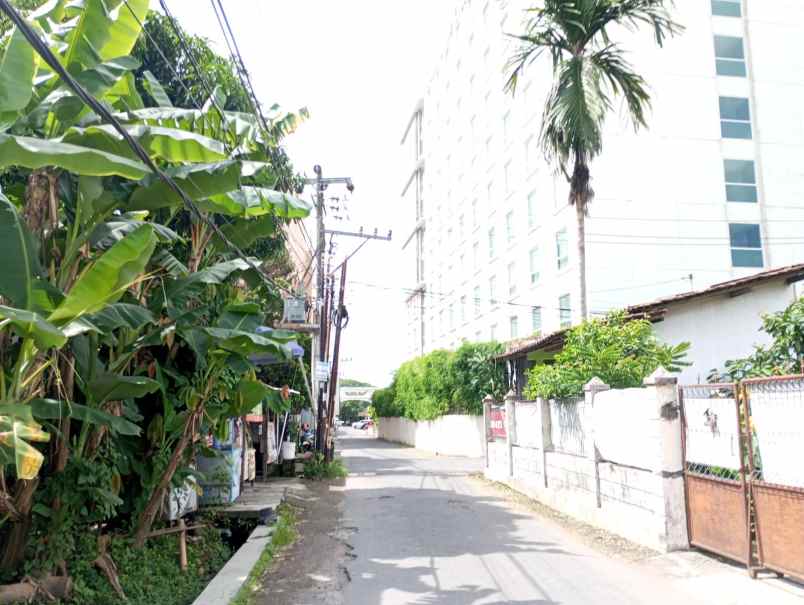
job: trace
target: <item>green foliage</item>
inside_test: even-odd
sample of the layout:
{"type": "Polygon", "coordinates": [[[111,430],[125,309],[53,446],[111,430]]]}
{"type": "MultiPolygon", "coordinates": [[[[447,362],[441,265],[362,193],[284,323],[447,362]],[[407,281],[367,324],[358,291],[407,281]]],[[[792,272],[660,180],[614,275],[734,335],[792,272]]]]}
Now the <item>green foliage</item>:
{"type": "MultiPolygon", "coordinates": [[[[129,541],[122,539],[111,540],[110,554],[117,567],[121,584],[131,605],[189,605],[231,556],[231,551],[222,541],[218,530],[210,528],[199,531],[200,539],[188,541],[188,569],[184,572],[180,571],[178,556],[178,539],[175,534],[150,539],[142,550],[132,549],[129,541]]],[[[92,562],[97,555],[96,534],[88,533],[79,537],[76,549],[77,555],[70,566],[70,572],[74,582],[74,601],[78,603],[91,603],[95,605],[118,605],[121,601],[103,574],[92,562]]]]}
{"type": "Polygon", "coordinates": [[[583,392],[583,386],[594,377],[598,377],[613,388],[640,387],[644,379],[660,366],[670,371],[677,371],[687,364],[684,360],[690,343],[671,346],[659,342],[653,333],[651,323],[645,319],[629,319],[624,312],[616,312],[602,319],[587,321],[568,331],[563,349],[555,358],[552,365],[539,364],[529,371],[525,394],[529,398],[551,398],[577,396],[583,392]]]}
{"type": "Polygon", "coordinates": [[[340,420],[348,424],[357,421],[360,417],[361,413],[366,409],[366,402],[351,400],[342,402],[340,407],[339,416],[340,420]]]}
{"type": "Polygon", "coordinates": [[[252,605],[255,601],[256,594],[262,587],[262,579],[278,552],[295,541],[297,537],[296,522],[296,516],[293,508],[283,503],[278,510],[278,518],[270,542],[265,548],[238,592],[234,599],[230,601],[230,605],[252,605]]]}
{"type": "Polygon", "coordinates": [[[358,380],[347,378],[340,378],[339,381],[339,386],[344,387],[369,387],[374,386],[369,383],[358,380]]]}
{"type": "Polygon", "coordinates": [[[496,361],[495,356],[502,352],[502,346],[495,342],[483,343],[465,343],[455,352],[439,350],[403,363],[398,370],[390,387],[376,391],[371,400],[378,417],[404,416],[413,420],[431,420],[447,414],[482,414],[482,400],[488,393],[501,399],[506,385],[503,363],[496,361]]]}
{"type": "Polygon", "coordinates": [[[344,478],[348,475],[348,471],[340,457],[336,457],[332,462],[327,462],[322,453],[316,453],[313,458],[306,461],[304,465],[304,478],[311,480],[329,480],[333,479],[344,478]]]}
{"type": "Polygon", "coordinates": [[[746,358],[726,361],[726,369],[722,374],[714,370],[710,379],[715,382],[741,380],[746,378],[796,374],[801,372],[801,364],[804,359],[804,298],[799,298],[783,311],[764,315],[762,321],[762,330],[772,338],[773,342],[766,346],[756,346],[754,352],[746,358]]]}

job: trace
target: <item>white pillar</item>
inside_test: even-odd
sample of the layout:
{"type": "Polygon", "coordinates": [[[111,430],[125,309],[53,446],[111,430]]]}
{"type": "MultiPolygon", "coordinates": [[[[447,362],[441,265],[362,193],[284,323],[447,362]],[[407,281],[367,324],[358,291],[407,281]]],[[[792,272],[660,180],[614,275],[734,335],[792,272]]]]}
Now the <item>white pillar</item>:
{"type": "MultiPolygon", "coordinates": [[[[587,440],[588,446],[587,457],[593,462],[595,484],[594,489],[595,503],[598,508],[602,507],[600,482],[599,461],[599,456],[595,436],[595,429],[594,422],[588,422],[584,428],[587,434],[587,440]]],[[[594,408],[596,394],[610,390],[610,386],[597,377],[593,377],[584,387],[585,403],[588,409],[594,408]]],[[[587,419],[594,418],[594,414],[585,416],[587,419]]]]}
{"type": "Polygon", "coordinates": [[[515,402],[516,396],[514,391],[510,390],[505,396],[504,401],[505,405],[506,423],[506,440],[508,456],[508,476],[512,478],[514,474],[513,469],[513,447],[516,442],[516,429],[515,402]]]}

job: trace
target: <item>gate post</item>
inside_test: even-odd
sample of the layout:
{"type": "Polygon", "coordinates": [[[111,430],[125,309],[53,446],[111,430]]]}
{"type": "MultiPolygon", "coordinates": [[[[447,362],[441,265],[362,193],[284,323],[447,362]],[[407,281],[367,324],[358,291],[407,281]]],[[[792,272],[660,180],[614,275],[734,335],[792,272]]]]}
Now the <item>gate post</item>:
{"type": "Polygon", "coordinates": [[[516,440],[516,433],[515,400],[516,396],[514,391],[510,390],[505,396],[504,400],[506,420],[506,442],[508,454],[508,476],[512,479],[514,474],[513,447],[516,440]]]}
{"type": "Polygon", "coordinates": [[[547,452],[553,448],[550,409],[550,401],[541,397],[537,397],[537,403],[539,408],[541,419],[541,434],[540,445],[542,453],[542,464],[544,487],[548,488],[547,452]]]}
{"type": "Polygon", "coordinates": [[[679,401],[677,378],[661,367],[643,381],[644,386],[654,388],[656,409],[658,422],[659,457],[656,469],[662,480],[664,502],[665,538],[667,551],[684,550],[689,548],[686,502],[686,496],[684,484],[684,459],[682,445],[682,426],[679,401]]]}
{"type": "Polygon", "coordinates": [[[485,460],[485,467],[489,468],[489,447],[488,447],[490,432],[490,419],[491,407],[494,402],[494,400],[490,393],[483,399],[484,421],[484,434],[483,445],[485,460]]]}
{"type": "MultiPolygon", "coordinates": [[[[599,460],[600,458],[595,437],[595,426],[594,421],[586,423],[587,434],[590,447],[587,455],[594,465],[595,491],[595,503],[598,509],[602,507],[601,494],[599,460]]],[[[585,406],[591,410],[594,406],[595,399],[598,393],[604,392],[610,390],[610,386],[597,377],[593,377],[584,387],[585,406]]],[[[592,419],[595,417],[593,412],[592,419]]]]}

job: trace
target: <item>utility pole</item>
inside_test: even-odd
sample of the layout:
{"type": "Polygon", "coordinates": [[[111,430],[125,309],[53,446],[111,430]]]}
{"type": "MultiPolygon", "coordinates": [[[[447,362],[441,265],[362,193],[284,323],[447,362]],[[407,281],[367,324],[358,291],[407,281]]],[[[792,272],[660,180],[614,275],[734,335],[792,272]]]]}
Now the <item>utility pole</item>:
{"type": "MultiPolygon", "coordinates": [[[[324,178],[322,168],[318,164],[314,168],[315,178],[305,180],[305,184],[315,185],[315,200],[317,216],[317,293],[316,308],[319,314],[318,355],[318,363],[325,367],[327,352],[327,333],[328,319],[325,307],[325,282],[324,259],[325,240],[324,211],[324,193],[330,184],[344,184],[351,193],[354,189],[351,179],[347,177],[324,178]]],[[[324,453],[325,425],[325,402],[324,397],[326,380],[319,380],[319,372],[316,366],[315,374],[317,403],[316,424],[316,450],[324,453]]]]}
{"type": "Polygon", "coordinates": [[[330,387],[328,395],[327,416],[325,442],[325,453],[327,461],[332,461],[334,452],[331,430],[334,418],[334,405],[339,373],[339,355],[341,335],[342,329],[348,321],[348,316],[344,305],[346,278],[346,273],[348,258],[342,262],[339,295],[337,310],[334,315],[336,325],[333,354],[332,369],[330,381],[330,387]]]}

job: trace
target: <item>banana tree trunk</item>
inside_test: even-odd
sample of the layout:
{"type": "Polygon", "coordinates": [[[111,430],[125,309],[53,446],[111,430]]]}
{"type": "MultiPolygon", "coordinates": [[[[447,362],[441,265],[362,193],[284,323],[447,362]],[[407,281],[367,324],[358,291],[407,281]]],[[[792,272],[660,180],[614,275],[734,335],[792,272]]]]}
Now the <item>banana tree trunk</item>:
{"type": "Polygon", "coordinates": [[[16,511],[17,515],[13,522],[5,542],[3,556],[0,562],[0,569],[6,571],[13,571],[22,563],[31,522],[31,511],[33,503],[33,497],[38,483],[38,479],[32,480],[17,480],[13,506],[16,511]]]}
{"type": "Polygon", "coordinates": [[[164,492],[168,487],[184,455],[185,451],[192,440],[197,420],[203,412],[203,406],[199,405],[197,409],[187,417],[182,435],[161,478],[139,518],[134,538],[134,548],[142,548],[144,545],[161,504],[164,492]]]}

